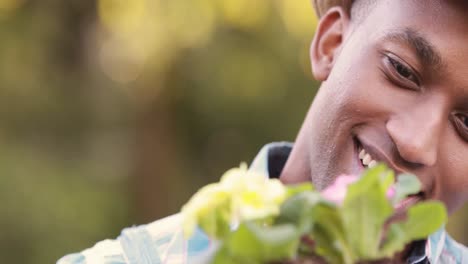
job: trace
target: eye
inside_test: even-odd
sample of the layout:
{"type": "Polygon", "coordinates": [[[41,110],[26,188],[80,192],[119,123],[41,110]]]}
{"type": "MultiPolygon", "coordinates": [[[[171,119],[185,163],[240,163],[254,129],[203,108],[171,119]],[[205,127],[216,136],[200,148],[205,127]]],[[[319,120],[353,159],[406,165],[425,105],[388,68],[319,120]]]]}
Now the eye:
{"type": "Polygon", "coordinates": [[[464,124],[466,128],[467,127],[468,129],[468,117],[466,116],[460,116],[460,118],[464,124]]]}
{"type": "Polygon", "coordinates": [[[466,114],[461,113],[457,113],[455,114],[454,115],[454,124],[457,131],[464,140],[468,141],[468,115],[466,114]]]}
{"type": "Polygon", "coordinates": [[[419,86],[419,81],[417,76],[411,68],[402,62],[395,58],[392,58],[392,56],[387,56],[389,63],[390,61],[391,66],[395,72],[398,76],[399,77],[411,82],[419,86]]]}
{"type": "Polygon", "coordinates": [[[382,62],[382,66],[381,71],[385,76],[387,80],[397,87],[414,91],[422,91],[421,83],[420,80],[421,80],[420,76],[416,70],[402,59],[393,53],[388,51],[383,51],[379,54],[381,54],[382,62]]]}
{"type": "Polygon", "coordinates": [[[463,124],[466,129],[468,129],[468,117],[465,115],[461,114],[457,114],[457,116],[463,124]]]}

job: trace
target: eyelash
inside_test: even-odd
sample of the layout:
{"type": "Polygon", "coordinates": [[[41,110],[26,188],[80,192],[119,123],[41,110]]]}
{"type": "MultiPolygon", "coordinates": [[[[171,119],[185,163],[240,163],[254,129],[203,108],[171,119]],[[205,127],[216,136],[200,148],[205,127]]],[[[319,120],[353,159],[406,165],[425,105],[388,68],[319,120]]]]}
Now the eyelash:
{"type": "Polygon", "coordinates": [[[468,116],[465,114],[459,113],[457,113],[453,115],[454,118],[453,123],[454,121],[454,125],[459,134],[464,140],[468,141],[468,116]]]}
{"type": "Polygon", "coordinates": [[[388,54],[385,54],[385,58],[390,69],[391,73],[391,78],[396,80],[399,84],[413,90],[419,90],[420,83],[417,75],[413,69],[397,59],[392,56],[388,54]],[[416,85],[418,87],[413,87],[416,85]]]}

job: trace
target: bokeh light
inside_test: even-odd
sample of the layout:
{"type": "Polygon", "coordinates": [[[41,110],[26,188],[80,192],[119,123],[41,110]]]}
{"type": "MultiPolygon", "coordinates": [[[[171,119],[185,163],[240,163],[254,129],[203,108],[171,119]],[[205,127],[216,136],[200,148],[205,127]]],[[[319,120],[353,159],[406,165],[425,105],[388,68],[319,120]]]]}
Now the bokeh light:
{"type": "Polygon", "coordinates": [[[268,1],[260,1],[238,0],[220,0],[219,3],[223,15],[226,22],[232,26],[240,29],[249,30],[257,30],[266,24],[268,20],[268,16],[270,15],[271,4],[268,3],[268,1]]]}
{"type": "Polygon", "coordinates": [[[105,26],[115,34],[131,34],[139,31],[146,22],[146,18],[151,15],[149,8],[149,0],[134,0],[130,1],[122,0],[98,0],[98,6],[99,16],[104,26],[105,26]]]}
{"type": "Polygon", "coordinates": [[[292,35],[301,40],[310,41],[312,35],[314,31],[317,24],[317,18],[310,4],[310,1],[300,1],[280,0],[280,9],[287,29],[292,35]]]}

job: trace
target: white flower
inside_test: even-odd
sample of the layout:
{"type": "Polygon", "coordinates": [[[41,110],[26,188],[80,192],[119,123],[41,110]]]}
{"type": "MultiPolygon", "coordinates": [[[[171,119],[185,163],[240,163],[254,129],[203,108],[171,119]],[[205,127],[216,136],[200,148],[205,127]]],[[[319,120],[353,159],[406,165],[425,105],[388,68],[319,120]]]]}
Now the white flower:
{"type": "Polygon", "coordinates": [[[223,190],[219,184],[210,184],[200,189],[192,198],[191,198],[187,204],[183,206],[181,213],[183,218],[183,229],[186,236],[191,236],[197,226],[199,226],[203,228],[207,234],[217,237],[223,235],[223,233],[229,231],[229,223],[222,224],[222,221],[229,221],[230,207],[230,194],[225,190],[223,190]]]}
{"type": "Polygon", "coordinates": [[[199,190],[182,209],[182,213],[184,218],[184,232],[188,237],[192,233],[196,226],[200,226],[208,235],[219,238],[229,232],[229,228],[237,226],[241,222],[251,220],[257,220],[266,219],[278,215],[280,210],[280,206],[286,198],[287,194],[286,188],[278,179],[269,179],[264,175],[248,171],[246,165],[242,164],[239,168],[234,168],[226,172],[222,177],[220,182],[208,185],[199,190]]]}

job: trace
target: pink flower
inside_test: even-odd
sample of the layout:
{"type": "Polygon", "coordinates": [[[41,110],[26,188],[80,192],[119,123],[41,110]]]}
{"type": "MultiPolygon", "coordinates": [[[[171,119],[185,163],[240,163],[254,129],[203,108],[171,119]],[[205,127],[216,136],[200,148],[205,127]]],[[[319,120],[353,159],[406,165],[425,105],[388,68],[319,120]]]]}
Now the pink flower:
{"type": "MultiPolygon", "coordinates": [[[[336,178],[333,184],[324,189],[321,193],[324,198],[336,204],[341,205],[345,198],[347,191],[348,186],[353,183],[357,181],[361,177],[354,175],[350,175],[342,174],[336,178]]],[[[386,195],[388,199],[392,199],[396,193],[395,187],[393,184],[387,191],[386,195]]]]}
{"type": "Polygon", "coordinates": [[[396,190],[395,185],[392,185],[387,191],[386,195],[389,200],[394,198],[396,194],[396,190]]]}
{"type": "Polygon", "coordinates": [[[342,174],[336,178],[333,184],[324,189],[321,193],[325,199],[326,199],[337,204],[341,205],[345,198],[347,190],[348,185],[349,185],[355,182],[359,179],[359,176],[342,174]]]}

